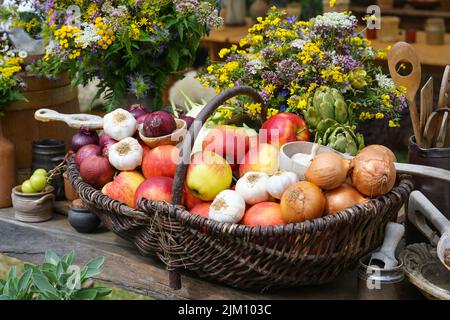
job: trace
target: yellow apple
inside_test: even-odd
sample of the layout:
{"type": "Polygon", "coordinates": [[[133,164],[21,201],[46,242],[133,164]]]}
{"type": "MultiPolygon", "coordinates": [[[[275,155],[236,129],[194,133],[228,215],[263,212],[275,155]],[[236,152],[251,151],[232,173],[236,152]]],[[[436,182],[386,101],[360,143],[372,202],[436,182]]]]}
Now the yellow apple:
{"type": "Polygon", "coordinates": [[[226,159],[211,151],[204,151],[193,154],[190,164],[187,171],[186,182],[187,186],[194,196],[204,201],[213,201],[216,195],[230,187],[232,180],[232,170],[226,159]]]}

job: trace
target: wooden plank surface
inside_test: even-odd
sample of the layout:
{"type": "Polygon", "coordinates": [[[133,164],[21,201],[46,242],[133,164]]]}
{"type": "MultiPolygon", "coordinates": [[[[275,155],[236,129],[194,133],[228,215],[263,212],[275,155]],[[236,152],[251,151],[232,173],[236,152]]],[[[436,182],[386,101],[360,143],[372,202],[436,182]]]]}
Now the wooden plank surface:
{"type": "MultiPolygon", "coordinates": [[[[355,271],[346,272],[330,284],[319,286],[314,286],[263,294],[242,291],[200,279],[194,275],[187,272],[182,275],[182,289],[177,291],[170,289],[168,285],[168,276],[163,264],[153,257],[143,257],[128,243],[103,228],[92,234],[81,234],[74,231],[64,216],[56,215],[52,221],[36,224],[27,224],[14,220],[12,208],[0,209],[0,253],[33,263],[41,263],[46,250],[53,250],[61,255],[73,249],[77,256],[77,263],[84,263],[97,256],[103,256],[107,259],[103,271],[97,280],[132,291],[162,299],[357,299],[357,280],[355,271]]],[[[408,298],[422,298],[417,290],[410,288],[408,292],[408,298]]]]}

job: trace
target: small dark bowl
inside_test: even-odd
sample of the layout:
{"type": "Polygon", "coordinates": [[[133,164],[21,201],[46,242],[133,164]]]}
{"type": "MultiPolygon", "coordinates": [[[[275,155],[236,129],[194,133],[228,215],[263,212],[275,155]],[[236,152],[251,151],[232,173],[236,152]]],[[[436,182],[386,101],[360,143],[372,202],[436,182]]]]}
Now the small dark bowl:
{"type": "Polygon", "coordinates": [[[92,233],[97,229],[101,222],[99,218],[88,210],[83,208],[71,208],[68,213],[68,219],[70,224],[77,232],[82,233],[92,233]]]}

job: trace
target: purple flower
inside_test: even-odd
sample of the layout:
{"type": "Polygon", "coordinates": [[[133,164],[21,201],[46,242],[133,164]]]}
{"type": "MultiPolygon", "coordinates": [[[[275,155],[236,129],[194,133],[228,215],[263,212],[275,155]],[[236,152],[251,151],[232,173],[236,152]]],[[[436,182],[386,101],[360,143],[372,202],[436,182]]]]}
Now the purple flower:
{"type": "Polygon", "coordinates": [[[284,79],[289,82],[293,81],[294,80],[298,77],[298,73],[300,70],[300,66],[298,62],[296,62],[289,58],[287,58],[279,62],[276,68],[276,73],[279,78],[284,79]]]}
{"type": "Polygon", "coordinates": [[[271,83],[277,85],[282,85],[283,83],[283,82],[275,72],[271,71],[264,71],[261,76],[263,80],[264,80],[268,83],[271,83]]]}
{"type": "Polygon", "coordinates": [[[259,94],[262,98],[265,104],[267,104],[268,103],[271,96],[271,94],[267,92],[267,91],[263,89],[264,90],[259,91],[259,94]]]}
{"type": "Polygon", "coordinates": [[[361,63],[352,58],[351,56],[347,55],[338,55],[334,57],[333,58],[333,64],[334,64],[341,67],[345,72],[348,72],[356,68],[361,66],[361,63]]]}

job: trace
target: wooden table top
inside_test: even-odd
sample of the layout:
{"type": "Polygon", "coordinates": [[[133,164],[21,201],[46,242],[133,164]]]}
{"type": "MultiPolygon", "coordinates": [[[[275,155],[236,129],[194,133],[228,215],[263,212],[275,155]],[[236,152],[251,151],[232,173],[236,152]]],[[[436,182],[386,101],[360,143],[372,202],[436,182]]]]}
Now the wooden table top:
{"type": "MultiPolygon", "coordinates": [[[[0,253],[25,261],[33,263],[42,263],[46,250],[52,250],[61,256],[74,249],[77,257],[77,263],[84,263],[95,257],[104,256],[106,260],[102,274],[97,277],[99,281],[129,290],[161,299],[357,299],[357,280],[356,271],[346,272],[330,283],[322,286],[313,286],[262,294],[238,290],[219,284],[199,279],[196,275],[188,272],[182,272],[182,289],[175,291],[168,286],[168,274],[163,264],[154,257],[142,257],[131,244],[104,229],[99,229],[95,234],[79,234],[70,226],[66,217],[56,214],[52,220],[46,222],[33,224],[19,222],[15,220],[12,208],[0,209],[0,253]]],[[[406,284],[407,299],[423,299],[422,295],[412,285],[406,284]]]]}
{"type": "MultiPolygon", "coordinates": [[[[446,65],[450,65],[450,35],[448,32],[445,36],[445,45],[430,45],[426,44],[425,36],[425,32],[419,30],[416,37],[417,42],[411,45],[417,50],[422,64],[427,65],[441,67],[445,67],[446,65]]],[[[233,44],[238,44],[241,39],[246,36],[249,26],[238,26],[234,27],[226,26],[221,29],[212,31],[211,30],[210,34],[202,39],[202,43],[206,46],[215,45],[229,46],[233,44]]],[[[384,49],[396,42],[383,42],[377,39],[375,40],[371,40],[372,46],[376,49],[384,49]]],[[[211,49],[216,49],[219,47],[211,47],[211,49]]],[[[400,42],[405,37],[399,38],[400,42]]]]}

